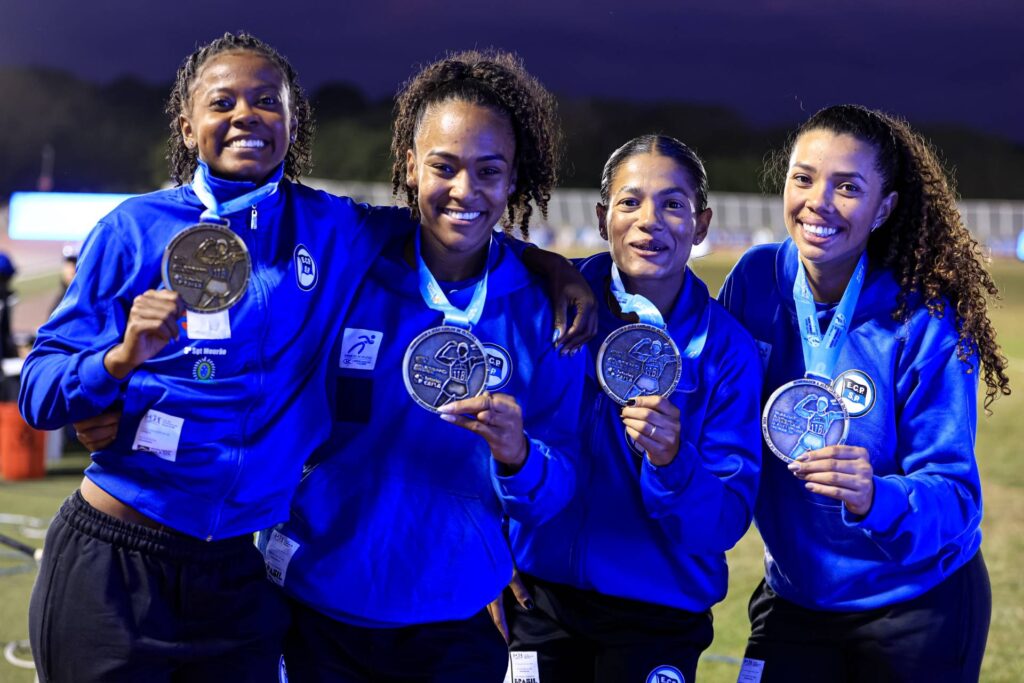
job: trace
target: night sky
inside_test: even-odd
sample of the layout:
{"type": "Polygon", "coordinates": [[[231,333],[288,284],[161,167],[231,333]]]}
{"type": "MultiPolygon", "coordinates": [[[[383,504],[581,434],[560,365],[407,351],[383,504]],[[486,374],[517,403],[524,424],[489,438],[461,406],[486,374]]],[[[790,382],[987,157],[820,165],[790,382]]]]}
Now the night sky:
{"type": "Polygon", "coordinates": [[[248,29],[288,55],[308,91],[329,81],[349,81],[373,97],[389,96],[417,65],[456,48],[495,46],[520,52],[528,68],[558,95],[608,96],[626,99],[675,100],[727,105],[757,124],[795,124],[822,105],[852,101],[898,113],[918,124],[953,123],[995,133],[1024,144],[1024,8],[1020,0],[797,0],[693,2],[689,0],[591,0],[587,2],[497,2],[486,0],[367,0],[363,2],[268,2],[215,3],[211,0],[151,1],[4,0],[0,15],[0,65],[43,65],[59,68],[102,83],[128,73],[154,83],[170,83],[178,63],[192,48],[226,30],[248,29]]]}

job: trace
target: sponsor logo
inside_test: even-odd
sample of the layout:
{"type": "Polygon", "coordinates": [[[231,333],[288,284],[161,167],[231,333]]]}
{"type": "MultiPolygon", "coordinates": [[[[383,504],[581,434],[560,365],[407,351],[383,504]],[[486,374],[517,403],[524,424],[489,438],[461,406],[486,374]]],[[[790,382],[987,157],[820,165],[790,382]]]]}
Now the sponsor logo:
{"type": "Polygon", "coordinates": [[[307,248],[304,245],[300,244],[296,246],[294,253],[294,264],[298,287],[304,291],[309,291],[314,288],[318,280],[318,270],[317,265],[307,248]]]}
{"type": "Polygon", "coordinates": [[[200,381],[209,381],[215,378],[216,366],[212,360],[204,356],[197,360],[193,366],[192,373],[193,378],[200,381]]]}
{"type": "Polygon", "coordinates": [[[483,343],[487,358],[487,379],[486,390],[491,391],[496,391],[506,386],[510,380],[513,369],[512,361],[509,353],[503,347],[490,343],[483,343]]]}
{"type": "Polygon", "coordinates": [[[667,665],[663,665],[657,667],[650,672],[646,678],[645,683],[686,683],[683,675],[680,670],[672,666],[667,665]]]}
{"type": "Polygon", "coordinates": [[[344,330],[339,360],[339,368],[372,371],[375,366],[382,338],[382,332],[374,330],[355,328],[348,328],[344,330]]]}
{"type": "Polygon", "coordinates": [[[877,393],[875,383],[863,370],[846,370],[838,376],[832,383],[832,388],[841,399],[851,418],[861,417],[869,412],[875,404],[877,393]]]}

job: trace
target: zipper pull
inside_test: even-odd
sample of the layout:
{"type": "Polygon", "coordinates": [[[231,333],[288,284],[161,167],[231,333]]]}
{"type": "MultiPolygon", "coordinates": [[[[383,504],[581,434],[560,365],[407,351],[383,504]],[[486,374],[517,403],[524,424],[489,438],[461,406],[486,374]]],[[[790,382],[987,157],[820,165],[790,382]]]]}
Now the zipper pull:
{"type": "Polygon", "coordinates": [[[257,217],[257,212],[256,205],[251,205],[251,213],[250,230],[256,230],[258,226],[257,217]]]}

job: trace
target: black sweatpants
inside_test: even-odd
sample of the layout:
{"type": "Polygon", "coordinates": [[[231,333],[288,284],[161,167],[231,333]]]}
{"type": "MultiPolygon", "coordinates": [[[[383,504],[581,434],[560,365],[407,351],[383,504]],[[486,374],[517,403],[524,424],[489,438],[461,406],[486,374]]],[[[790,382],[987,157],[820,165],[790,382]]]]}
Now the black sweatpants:
{"type": "Polygon", "coordinates": [[[504,600],[511,639],[510,650],[514,652],[537,652],[539,683],[644,683],[648,681],[694,683],[699,655],[710,645],[713,637],[713,625],[710,611],[695,613],[665,606],[606,595],[524,576],[523,580],[532,593],[535,607],[528,612],[514,600],[504,600]]]}
{"type": "Polygon", "coordinates": [[[292,625],[285,639],[285,662],[288,683],[502,683],[508,664],[508,651],[505,641],[485,609],[466,620],[428,623],[394,628],[367,628],[337,621],[297,601],[293,601],[292,625]]]}
{"type": "Polygon", "coordinates": [[[32,593],[29,614],[31,643],[41,683],[139,683],[202,683],[206,681],[276,682],[288,610],[282,595],[265,577],[264,563],[250,535],[210,543],[174,532],[160,531],[118,520],[91,507],[77,491],[63,504],[47,533],[41,569],[32,593]]]}
{"type": "Polygon", "coordinates": [[[991,591],[987,569],[980,551],[972,559],[937,586],[919,597],[883,608],[859,612],[835,612],[811,610],[782,599],[763,581],[752,596],[748,607],[752,629],[745,656],[746,677],[739,680],[763,683],[884,683],[888,682],[977,683],[991,617],[991,591]],[[758,679],[756,671],[763,669],[758,679]]]}

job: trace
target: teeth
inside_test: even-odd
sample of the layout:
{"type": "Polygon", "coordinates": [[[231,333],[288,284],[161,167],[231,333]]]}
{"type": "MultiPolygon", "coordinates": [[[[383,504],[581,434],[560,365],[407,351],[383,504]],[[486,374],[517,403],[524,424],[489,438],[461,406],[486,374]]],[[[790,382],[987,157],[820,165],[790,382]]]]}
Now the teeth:
{"type": "Polygon", "coordinates": [[[445,210],[444,213],[458,220],[462,220],[469,221],[474,220],[480,216],[482,212],[478,211],[462,212],[451,210],[445,210]]]}
{"type": "Polygon", "coordinates": [[[838,232],[838,228],[827,226],[813,225],[804,223],[800,223],[803,230],[817,237],[830,237],[838,232]]]}
{"type": "Polygon", "coordinates": [[[265,147],[265,141],[258,139],[235,139],[230,142],[228,146],[230,147],[253,148],[261,148],[265,147]]]}
{"type": "Polygon", "coordinates": [[[638,249],[646,251],[658,252],[662,251],[666,249],[664,246],[650,242],[643,243],[637,243],[633,245],[638,249]]]}

